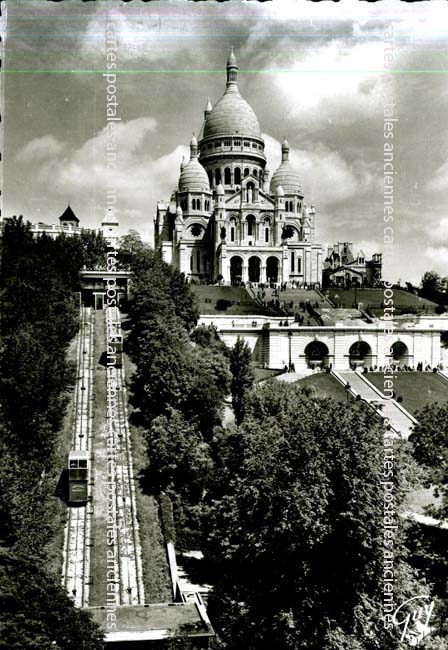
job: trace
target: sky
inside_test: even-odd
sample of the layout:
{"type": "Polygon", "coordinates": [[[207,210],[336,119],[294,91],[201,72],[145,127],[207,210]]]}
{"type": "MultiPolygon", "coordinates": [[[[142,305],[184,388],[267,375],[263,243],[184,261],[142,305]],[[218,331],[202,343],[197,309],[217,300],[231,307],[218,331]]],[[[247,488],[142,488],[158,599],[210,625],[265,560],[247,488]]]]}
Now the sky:
{"type": "Polygon", "coordinates": [[[117,190],[117,214],[122,232],[137,229],[145,240],[151,241],[157,200],[168,200],[179,179],[179,166],[193,132],[199,133],[208,96],[214,104],[224,93],[226,60],[232,46],[239,64],[239,91],[256,112],[266,144],[267,165],[272,175],[280,161],[280,144],[286,135],[291,148],[290,158],[301,178],[306,203],[316,205],[316,240],[325,244],[347,240],[366,253],[385,252],[385,278],[418,283],[424,272],[431,269],[448,276],[448,4],[444,0],[416,3],[385,0],[376,4],[351,0],[315,3],[304,0],[274,0],[270,2],[193,2],[186,0],[123,3],[113,0],[47,2],[43,0],[7,0],[2,99],[4,106],[3,217],[21,214],[32,222],[55,223],[69,202],[85,227],[98,227],[106,211],[106,188],[112,184],[117,190]],[[117,170],[106,168],[106,53],[107,29],[117,42],[117,114],[122,120],[116,124],[117,170]],[[393,244],[384,247],[383,194],[384,139],[384,110],[393,103],[394,201],[393,244]]]}

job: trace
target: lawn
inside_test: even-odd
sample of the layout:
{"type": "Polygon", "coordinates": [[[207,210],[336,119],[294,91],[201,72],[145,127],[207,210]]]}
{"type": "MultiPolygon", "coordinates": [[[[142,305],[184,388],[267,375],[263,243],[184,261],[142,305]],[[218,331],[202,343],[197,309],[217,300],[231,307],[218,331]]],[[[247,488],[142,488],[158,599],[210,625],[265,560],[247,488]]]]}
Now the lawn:
{"type": "Polygon", "coordinates": [[[255,382],[256,383],[267,380],[280,374],[284,371],[280,370],[277,370],[261,368],[257,366],[252,364],[252,370],[254,374],[255,382]]]}
{"type": "Polygon", "coordinates": [[[339,401],[347,401],[347,395],[345,390],[341,383],[336,380],[330,373],[318,373],[307,377],[295,383],[300,387],[313,387],[315,391],[315,397],[332,398],[339,401]]]}
{"type": "MultiPolygon", "coordinates": [[[[427,300],[404,290],[393,289],[394,306],[397,313],[406,313],[407,308],[420,312],[428,312],[433,313],[437,303],[427,300]]],[[[357,303],[362,303],[364,309],[370,309],[377,315],[381,315],[383,309],[384,293],[382,289],[357,289],[356,296],[357,303]]],[[[346,289],[332,288],[324,291],[338,307],[340,304],[342,307],[349,308],[353,307],[355,300],[355,289],[346,289]]]]}
{"type": "MultiPolygon", "coordinates": [[[[437,374],[430,372],[398,372],[394,378],[394,390],[397,397],[400,396],[403,398],[402,406],[413,414],[422,409],[428,404],[438,402],[443,403],[448,401],[448,382],[437,374]]],[[[384,375],[381,373],[369,373],[365,376],[370,382],[382,392],[383,390],[384,375]]]]}
{"type": "Polygon", "coordinates": [[[190,285],[192,292],[196,295],[200,314],[209,315],[209,314],[250,315],[261,315],[267,312],[265,308],[256,303],[246,289],[241,287],[225,286],[190,285]],[[223,309],[218,309],[217,306],[218,301],[227,301],[227,306],[223,309]]]}

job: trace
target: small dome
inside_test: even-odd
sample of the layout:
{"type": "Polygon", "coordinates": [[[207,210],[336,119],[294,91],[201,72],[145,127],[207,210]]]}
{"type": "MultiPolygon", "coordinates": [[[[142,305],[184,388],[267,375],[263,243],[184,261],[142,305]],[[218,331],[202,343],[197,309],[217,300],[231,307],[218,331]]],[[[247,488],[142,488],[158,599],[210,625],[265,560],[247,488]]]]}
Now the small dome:
{"type": "Polygon", "coordinates": [[[289,160],[289,145],[285,137],[282,146],[282,162],[271,178],[270,189],[271,193],[275,194],[277,189],[280,184],[285,194],[301,194],[301,184],[299,175],[291,166],[289,160]]]}
{"type": "Polygon", "coordinates": [[[176,210],[176,215],[182,217],[183,215],[183,211],[181,206],[179,205],[176,210]]]}
{"type": "Polygon", "coordinates": [[[280,185],[278,185],[276,189],[276,195],[281,197],[285,194],[282,186],[280,185]]]}
{"type": "Polygon", "coordinates": [[[209,180],[206,171],[196,158],[188,162],[183,169],[179,179],[179,183],[178,188],[180,192],[185,191],[209,192],[210,190],[209,180]]]}
{"type": "Polygon", "coordinates": [[[206,192],[210,192],[209,180],[206,172],[204,168],[198,161],[198,150],[196,136],[195,138],[194,134],[190,142],[190,161],[183,166],[179,180],[178,188],[180,192],[187,191],[206,192]]]}
{"type": "Polygon", "coordinates": [[[216,189],[217,196],[218,195],[223,195],[225,194],[224,189],[222,183],[219,183],[219,184],[216,189]]]}

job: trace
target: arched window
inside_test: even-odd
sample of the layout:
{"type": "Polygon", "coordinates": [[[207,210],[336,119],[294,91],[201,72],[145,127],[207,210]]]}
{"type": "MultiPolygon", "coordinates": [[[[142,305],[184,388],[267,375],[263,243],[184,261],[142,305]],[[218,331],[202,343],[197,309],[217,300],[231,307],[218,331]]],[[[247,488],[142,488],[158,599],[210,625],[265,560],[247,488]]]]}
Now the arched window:
{"type": "Polygon", "coordinates": [[[256,178],[258,174],[258,173],[257,169],[255,169],[253,170],[253,174],[256,178]]]}
{"type": "Polygon", "coordinates": [[[295,255],[294,251],[291,251],[291,273],[294,273],[295,271],[295,255]]]}
{"type": "Polygon", "coordinates": [[[209,183],[211,187],[213,184],[213,174],[211,170],[208,170],[207,175],[208,173],[209,183]]]}
{"type": "Polygon", "coordinates": [[[287,200],[285,203],[285,211],[288,212],[289,210],[289,203],[287,200]]]}
{"type": "Polygon", "coordinates": [[[293,212],[294,210],[293,201],[290,201],[290,210],[288,211],[293,212]]]}
{"type": "Polygon", "coordinates": [[[247,224],[247,235],[252,237],[255,233],[255,217],[252,215],[248,215],[246,220],[247,224]]]}
{"type": "Polygon", "coordinates": [[[269,227],[266,227],[265,230],[265,243],[269,243],[270,237],[270,231],[269,227]]]}
{"type": "Polygon", "coordinates": [[[235,241],[235,228],[233,225],[230,230],[230,241],[233,242],[235,241]]]}
{"type": "Polygon", "coordinates": [[[190,271],[194,270],[193,269],[193,254],[191,254],[190,257],[190,271]]]}
{"type": "Polygon", "coordinates": [[[215,170],[215,184],[218,185],[220,184],[221,180],[221,171],[219,168],[215,170]]]}
{"type": "Polygon", "coordinates": [[[192,210],[195,210],[196,208],[196,200],[194,197],[192,200],[192,210]]]}
{"type": "Polygon", "coordinates": [[[302,271],[302,261],[301,257],[297,257],[297,273],[301,273],[302,271]]]}
{"type": "Polygon", "coordinates": [[[244,171],[244,177],[247,177],[250,173],[250,172],[249,168],[245,168],[244,171]]]}
{"type": "Polygon", "coordinates": [[[225,168],[224,173],[224,184],[226,185],[230,185],[231,183],[231,173],[229,168],[225,168]]]}
{"type": "Polygon", "coordinates": [[[234,171],[234,181],[235,185],[240,185],[241,183],[241,169],[238,167],[236,167],[234,171]]]}

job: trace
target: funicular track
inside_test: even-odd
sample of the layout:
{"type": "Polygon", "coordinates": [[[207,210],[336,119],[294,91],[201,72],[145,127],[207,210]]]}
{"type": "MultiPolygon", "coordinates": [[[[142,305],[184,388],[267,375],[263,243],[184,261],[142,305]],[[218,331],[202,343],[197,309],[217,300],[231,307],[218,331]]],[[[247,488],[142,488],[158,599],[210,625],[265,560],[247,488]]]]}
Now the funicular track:
{"type": "MultiPolygon", "coordinates": [[[[113,445],[114,453],[113,462],[115,481],[115,510],[116,530],[117,570],[119,578],[119,605],[144,605],[144,592],[142,568],[141,550],[135,500],[135,492],[131,444],[128,420],[125,379],[125,372],[123,367],[114,367],[111,372],[115,387],[116,409],[114,418],[109,429],[113,432],[113,445]]],[[[121,337],[121,327],[120,314],[118,308],[107,308],[106,313],[106,333],[108,339],[111,329],[121,337]]]]}
{"type": "MultiPolygon", "coordinates": [[[[91,484],[89,478],[88,489],[89,499],[87,505],[67,506],[67,520],[64,532],[62,583],[68,594],[73,600],[76,606],[81,607],[88,605],[89,593],[89,566],[90,562],[88,545],[91,535],[91,517],[93,513],[91,503],[91,484]]],[[[72,450],[85,450],[91,453],[92,421],[94,333],[94,315],[90,308],[81,308],[81,319],[77,342],[77,375],[75,387],[73,411],[73,427],[72,450]]]]}

